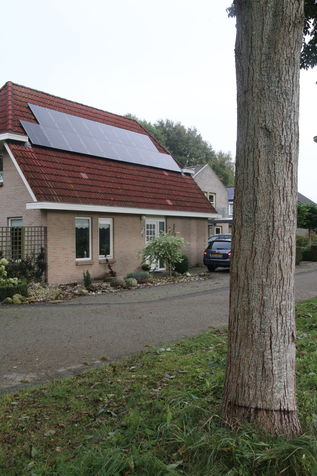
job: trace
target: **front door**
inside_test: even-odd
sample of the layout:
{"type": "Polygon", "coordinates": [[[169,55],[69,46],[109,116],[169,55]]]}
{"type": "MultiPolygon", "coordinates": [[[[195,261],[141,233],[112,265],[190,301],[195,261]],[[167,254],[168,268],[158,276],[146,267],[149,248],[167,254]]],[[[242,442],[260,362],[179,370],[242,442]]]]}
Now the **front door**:
{"type": "MultiPolygon", "coordinates": [[[[146,244],[151,241],[155,239],[160,233],[165,232],[165,219],[161,218],[146,218],[145,223],[145,242],[146,244]]],[[[164,261],[163,263],[160,259],[159,262],[158,262],[153,265],[153,269],[158,270],[164,270],[165,268],[164,261]]]]}

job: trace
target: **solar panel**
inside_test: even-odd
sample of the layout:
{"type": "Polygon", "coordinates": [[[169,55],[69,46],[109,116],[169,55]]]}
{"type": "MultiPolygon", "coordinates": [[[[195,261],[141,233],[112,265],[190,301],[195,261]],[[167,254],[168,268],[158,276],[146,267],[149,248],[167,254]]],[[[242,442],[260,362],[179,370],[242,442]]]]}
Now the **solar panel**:
{"type": "Polygon", "coordinates": [[[98,122],[35,105],[28,104],[39,124],[23,121],[21,123],[27,134],[32,144],[67,151],[90,155],[98,157],[133,163],[180,172],[180,168],[170,155],[159,152],[151,140],[147,135],[108,125],[98,122]]]}

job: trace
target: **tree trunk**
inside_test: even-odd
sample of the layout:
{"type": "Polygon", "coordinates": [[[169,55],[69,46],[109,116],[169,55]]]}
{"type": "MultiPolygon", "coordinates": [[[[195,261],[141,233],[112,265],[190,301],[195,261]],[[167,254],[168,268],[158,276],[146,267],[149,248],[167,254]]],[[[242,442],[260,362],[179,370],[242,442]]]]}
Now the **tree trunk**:
{"type": "Polygon", "coordinates": [[[236,179],[234,216],[233,257],[231,271],[228,357],[222,413],[225,422],[232,427],[246,421],[255,423],[260,429],[275,435],[293,436],[301,432],[297,415],[295,391],[295,341],[294,284],[297,188],[298,128],[300,53],[302,37],[304,0],[236,0],[237,18],[236,59],[238,126],[236,165],[236,179]]]}

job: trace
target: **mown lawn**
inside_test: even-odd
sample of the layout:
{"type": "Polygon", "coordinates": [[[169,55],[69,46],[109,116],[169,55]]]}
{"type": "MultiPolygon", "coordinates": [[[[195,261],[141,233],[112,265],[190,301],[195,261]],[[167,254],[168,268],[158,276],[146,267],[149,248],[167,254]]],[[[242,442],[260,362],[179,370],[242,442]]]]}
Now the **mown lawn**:
{"type": "Polygon", "coordinates": [[[151,348],[147,351],[120,362],[108,364],[96,370],[29,390],[0,397],[0,474],[5,476],[18,475],[126,476],[131,475],[188,475],[192,476],[215,475],[317,475],[317,299],[300,304],[297,308],[298,338],[297,343],[298,355],[297,372],[299,409],[305,435],[290,442],[280,439],[274,440],[258,433],[251,427],[245,426],[237,433],[222,427],[219,413],[224,375],[226,351],[226,330],[212,330],[198,337],[185,340],[163,348],[151,348]]]}

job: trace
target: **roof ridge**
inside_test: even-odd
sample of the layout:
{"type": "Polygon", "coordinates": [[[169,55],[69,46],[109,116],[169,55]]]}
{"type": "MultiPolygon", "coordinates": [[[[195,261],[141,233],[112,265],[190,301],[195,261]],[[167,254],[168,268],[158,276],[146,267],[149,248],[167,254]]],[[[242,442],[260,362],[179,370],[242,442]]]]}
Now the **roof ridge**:
{"type": "Polygon", "coordinates": [[[119,118],[123,118],[128,121],[135,122],[133,123],[137,122],[136,120],[119,114],[110,112],[96,107],[81,103],[80,102],[68,99],[37,89],[29,87],[16,83],[9,81],[3,86],[10,85],[11,88],[17,87],[36,92],[36,93],[43,94],[62,101],[66,101],[73,104],[80,106],[86,107],[97,111],[119,117],[119,118]]]}

